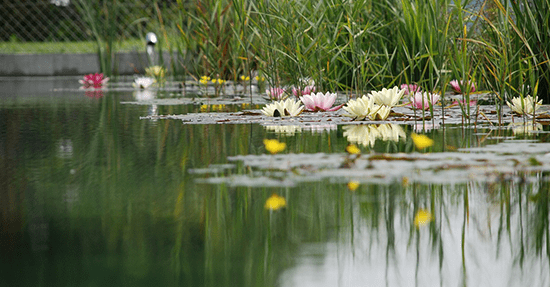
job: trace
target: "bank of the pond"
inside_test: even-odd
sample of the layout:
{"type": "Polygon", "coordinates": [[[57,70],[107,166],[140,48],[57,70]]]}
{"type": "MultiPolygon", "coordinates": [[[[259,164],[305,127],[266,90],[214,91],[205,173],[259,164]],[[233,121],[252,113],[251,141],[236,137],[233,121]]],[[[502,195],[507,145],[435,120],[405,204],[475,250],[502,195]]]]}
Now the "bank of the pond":
{"type": "MultiPolygon", "coordinates": [[[[92,73],[96,73],[100,71],[99,60],[97,53],[87,53],[83,54],[0,54],[0,76],[67,76],[82,75],[92,73]]],[[[137,73],[143,73],[145,67],[149,66],[147,56],[145,52],[130,52],[118,53],[115,55],[113,71],[118,75],[129,75],[137,73]]],[[[163,55],[164,63],[170,63],[171,60],[177,60],[176,56],[170,57],[170,53],[166,52],[163,55]]],[[[159,63],[158,58],[154,62],[159,63]]]]}

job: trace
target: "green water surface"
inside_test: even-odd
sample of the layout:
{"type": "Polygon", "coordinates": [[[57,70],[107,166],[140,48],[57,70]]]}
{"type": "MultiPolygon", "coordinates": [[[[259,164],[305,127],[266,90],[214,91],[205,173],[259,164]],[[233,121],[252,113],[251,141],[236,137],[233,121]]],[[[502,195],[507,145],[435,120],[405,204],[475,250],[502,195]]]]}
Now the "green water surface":
{"type": "MultiPolygon", "coordinates": [[[[176,120],[140,120],[140,116],[200,112],[200,105],[156,106],[119,104],[133,99],[133,91],[106,91],[100,96],[87,96],[81,91],[57,91],[39,86],[53,83],[49,80],[45,82],[28,81],[15,88],[13,81],[0,81],[0,105],[0,286],[546,286],[550,284],[549,247],[549,185],[547,172],[515,172],[487,175],[488,180],[448,184],[408,182],[406,178],[386,184],[362,182],[354,192],[349,189],[345,178],[330,178],[301,182],[288,186],[273,186],[205,183],[204,179],[252,172],[240,162],[227,161],[231,156],[267,154],[262,139],[275,138],[287,144],[285,154],[343,153],[348,142],[342,127],[320,131],[304,131],[293,134],[277,134],[258,124],[186,125],[176,120]],[[287,207],[276,211],[265,210],[265,202],[274,193],[286,199],[287,207]],[[434,219],[421,227],[414,224],[415,215],[421,209],[428,210],[434,219]],[[188,171],[232,164],[218,171],[202,173],[188,171]]],[[[507,139],[546,141],[545,133],[515,136],[509,129],[489,132],[489,128],[461,128],[457,126],[425,132],[436,141],[432,152],[494,144],[507,139]]],[[[372,147],[361,147],[363,153],[383,153],[416,152],[409,138],[395,142],[380,140],[372,147]]],[[[402,126],[407,135],[413,131],[413,126],[402,126]]],[[[70,86],[77,80],[57,83],[70,86]]]]}

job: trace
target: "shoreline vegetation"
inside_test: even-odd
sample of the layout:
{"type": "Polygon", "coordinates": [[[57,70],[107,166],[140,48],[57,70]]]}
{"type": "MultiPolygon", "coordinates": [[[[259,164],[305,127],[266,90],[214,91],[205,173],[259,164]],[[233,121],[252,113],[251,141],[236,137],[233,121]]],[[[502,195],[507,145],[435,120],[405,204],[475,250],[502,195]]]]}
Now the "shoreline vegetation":
{"type": "MultiPolygon", "coordinates": [[[[143,32],[152,31],[159,37],[155,51],[175,53],[185,60],[166,62],[161,58],[159,62],[167,68],[167,75],[174,76],[208,77],[247,85],[243,79],[265,78],[266,87],[305,87],[303,79],[312,79],[318,92],[335,91],[358,95],[371,91],[403,84],[416,84],[424,91],[445,95],[450,88],[451,80],[457,79],[462,83],[474,83],[478,91],[491,91],[496,106],[503,106],[514,97],[537,96],[546,103],[550,102],[550,62],[548,56],[550,49],[550,0],[475,0],[471,1],[429,0],[424,1],[384,0],[333,0],[320,2],[308,0],[260,1],[238,0],[177,0],[169,2],[153,1],[146,17],[134,19],[131,25],[138,25],[143,32]]],[[[117,0],[104,4],[81,0],[75,0],[74,4],[86,25],[86,34],[91,35],[94,41],[82,43],[83,51],[99,53],[102,72],[111,77],[113,54],[122,51],[144,49],[142,39],[128,40],[118,22],[131,0],[117,0]]],[[[40,43],[20,43],[2,42],[0,47],[37,47],[35,51],[41,52],[40,43]]],[[[467,102],[472,92],[467,84],[460,85],[467,102]]],[[[62,51],[63,43],[47,43],[62,51]]]]}

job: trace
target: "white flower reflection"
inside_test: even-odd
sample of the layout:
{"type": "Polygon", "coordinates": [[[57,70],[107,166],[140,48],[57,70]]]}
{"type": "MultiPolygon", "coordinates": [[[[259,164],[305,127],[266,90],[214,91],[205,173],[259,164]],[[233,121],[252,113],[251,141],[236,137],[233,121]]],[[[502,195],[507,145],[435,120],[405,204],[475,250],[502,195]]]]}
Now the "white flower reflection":
{"type": "Polygon", "coordinates": [[[145,101],[155,99],[157,94],[157,91],[149,90],[135,90],[133,94],[136,101],[145,101]]]}
{"type": "Polygon", "coordinates": [[[406,139],[406,135],[404,131],[400,125],[389,123],[385,124],[373,125],[351,125],[343,126],[343,134],[349,142],[362,145],[366,147],[372,147],[378,138],[385,141],[393,141],[397,142],[401,139],[406,139]]]}
{"type": "Polygon", "coordinates": [[[325,131],[329,132],[335,130],[337,130],[337,125],[335,124],[318,124],[314,125],[309,125],[303,126],[304,131],[305,130],[308,130],[314,132],[321,133],[325,131]]]}
{"type": "Polygon", "coordinates": [[[290,136],[296,135],[295,134],[295,133],[303,131],[301,127],[296,125],[271,125],[269,126],[264,126],[267,131],[285,135],[290,136]]]}
{"type": "Polygon", "coordinates": [[[522,135],[532,133],[543,129],[543,127],[541,123],[535,123],[535,125],[534,126],[532,122],[517,122],[513,123],[510,123],[508,127],[511,129],[514,135],[522,135]]]}
{"type": "MultiPolygon", "coordinates": [[[[156,99],[157,95],[157,91],[145,89],[141,89],[143,90],[135,90],[133,94],[136,101],[150,101],[156,99]]],[[[158,106],[154,104],[153,104],[149,107],[148,112],[148,116],[157,116],[158,114],[158,106]]]]}

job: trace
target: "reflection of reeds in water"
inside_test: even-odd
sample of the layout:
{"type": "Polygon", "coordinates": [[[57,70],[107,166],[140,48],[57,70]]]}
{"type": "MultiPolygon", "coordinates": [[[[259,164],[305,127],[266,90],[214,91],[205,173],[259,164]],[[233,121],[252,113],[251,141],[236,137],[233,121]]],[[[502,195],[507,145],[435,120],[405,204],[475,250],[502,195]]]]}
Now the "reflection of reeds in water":
{"type": "Polygon", "coordinates": [[[366,147],[372,147],[378,139],[386,141],[392,141],[397,142],[401,139],[406,139],[406,135],[403,129],[400,125],[389,123],[386,124],[372,125],[348,125],[343,127],[343,134],[347,139],[350,143],[356,143],[362,145],[366,147]]]}
{"type": "Polygon", "coordinates": [[[416,132],[425,132],[430,131],[433,129],[439,129],[440,127],[440,122],[428,121],[419,121],[413,125],[413,130],[416,132]]]}

